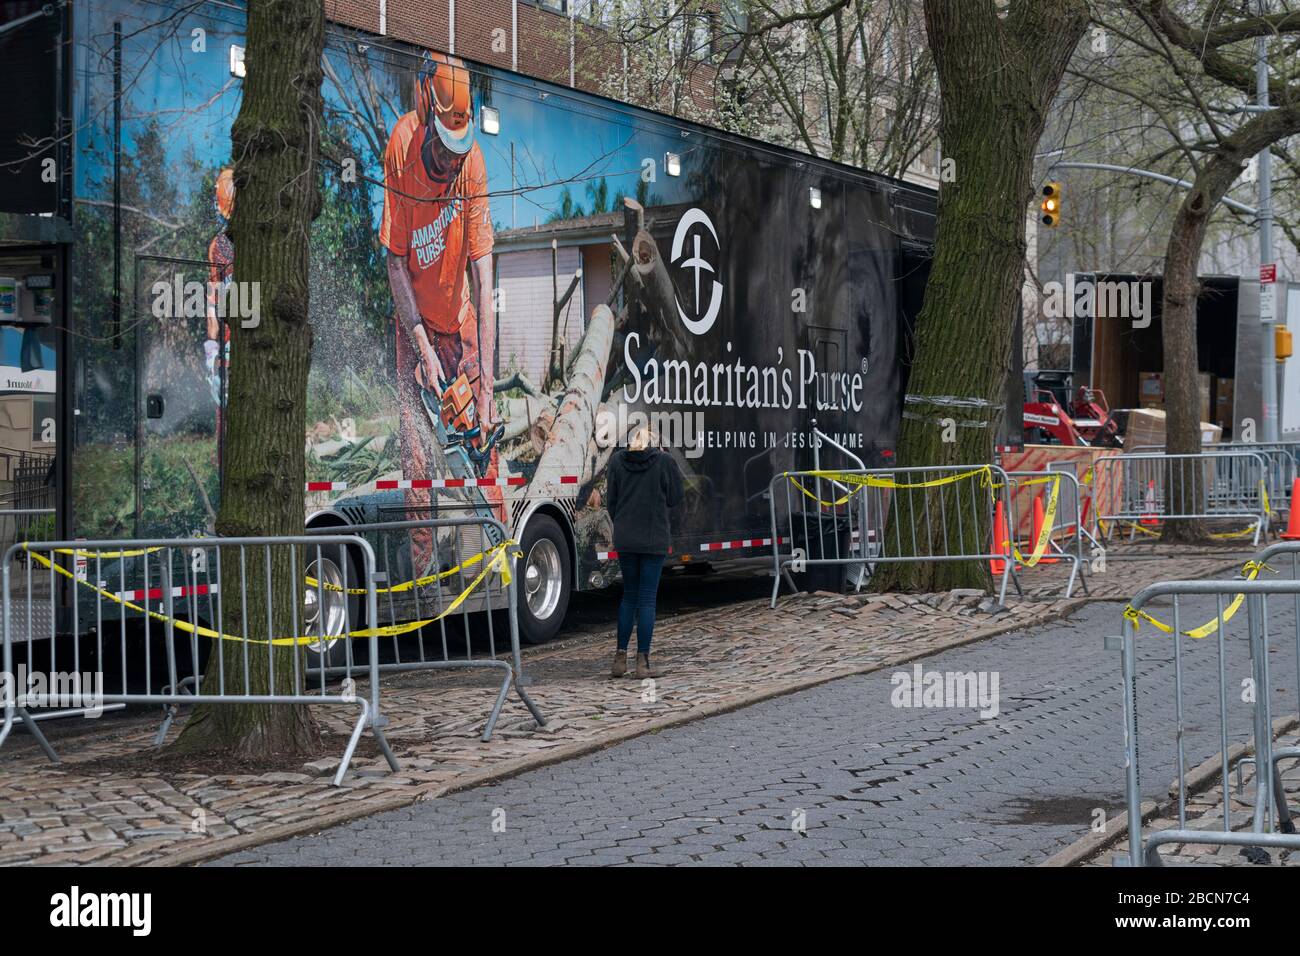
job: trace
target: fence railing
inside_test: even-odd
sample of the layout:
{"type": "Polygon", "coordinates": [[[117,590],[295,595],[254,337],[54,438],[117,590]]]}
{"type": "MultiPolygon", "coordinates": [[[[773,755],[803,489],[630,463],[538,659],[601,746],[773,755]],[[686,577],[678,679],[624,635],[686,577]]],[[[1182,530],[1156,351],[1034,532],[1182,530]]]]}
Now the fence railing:
{"type": "MultiPolygon", "coordinates": [[[[378,664],[378,673],[411,671],[480,669],[499,672],[502,682],[480,738],[489,741],[511,687],[542,727],[546,721],[524,688],[517,613],[517,560],[520,552],[500,521],[478,516],[429,519],[350,525],[348,531],[365,536],[375,550],[378,569],[376,587],[379,629],[386,634],[379,644],[385,658],[378,664]],[[496,616],[504,611],[507,627],[498,628],[496,616]]],[[[346,673],[347,641],[321,657],[327,676],[346,673]]]]}
{"type": "MultiPolygon", "coordinates": [[[[1008,475],[996,465],[962,465],[906,468],[793,471],[776,474],[769,485],[774,582],[771,603],[774,608],[783,579],[798,592],[791,575],[815,567],[851,567],[864,564],[872,568],[888,563],[999,560],[1007,557],[994,542],[994,515],[999,503],[1004,516],[1012,515],[1008,475]]],[[[1004,560],[999,577],[999,601],[1004,601],[1014,562],[1004,560]]]]}
{"type": "Polygon", "coordinates": [[[13,674],[14,648],[21,644],[29,674],[39,666],[47,676],[37,691],[30,684],[5,695],[0,746],[17,725],[30,732],[53,762],[59,758],[38,725],[38,719],[91,714],[106,705],[161,704],[166,712],[158,743],[181,705],[338,705],[359,710],[333,782],[340,785],[362,733],[369,728],[392,769],[399,768],[384,735],[380,701],[375,558],[369,542],[355,535],[325,534],[312,536],[37,542],[14,545],[6,554],[3,569],[3,661],[6,674],[13,674]],[[332,631],[368,646],[368,663],[356,664],[350,651],[341,667],[342,685],[330,687],[323,671],[310,672],[307,657],[332,631]],[[62,653],[53,628],[59,579],[73,584],[79,599],[70,602],[72,646],[62,653]],[[337,584],[353,601],[328,602],[333,584],[320,570],[329,563],[342,570],[337,584]],[[37,642],[38,621],[49,621],[48,640],[37,642]],[[369,680],[368,698],[356,690],[357,679],[369,680]],[[22,571],[13,570],[19,551],[27,557],[22,571]],[[51,708],[36,716],[32,708],[51,708]]]}
{"type": "Polygon", "coordinates": [[[1005,473],[1011,483],[1010,539],[1025,537],[1029,551],[1017,557],[1039,563],[1053,564],[1062,561],[1071,562],[1071,570],[1062,596],[1069,598],[1076,580],[1082,583],[1087,594],[1087,584],[1083,569],[1086,564],[1080,483],[1075,475],[1065,471],[1034,472],[1030,471],[1010,471],[1005,473]],[[1042,510],[1042,523],[1039,527],[1034,520],[1035,502],[1039,502],[1042,510]]]}
{"type": "Polygon", "coordinates": [[[1241,534],[1251,533],[1255,545],[1268,530],[1270,502],[1267,486],[1267,466],[1265,456],[1254,452],[1209,452],[1196,455],[1128,454],[1098,458],[1094,464],[1095,484],[1111,490],[1097,501],[1097,520],[1107,522],[1131,521],[1139,526],[1174,520],[1239,520],[1252,522],[1241,534]]]}
{"type": "MultiPolygon", "coordinates": [[[[1230,453],[1251,452],[1261,455],[1265,461],[1265,479],[1267,492],[1274,510],[1282,511],[1287,507],[1294,480],[1300,475],[1300,466],[1296,457],[1300,452],[1300,442],[1276,442],[1272,443],[1252,442],[1229,442],[1208,445],[1203,448],[1203,453],[1224,452],[1230,453]]],[[[1133,446],[1125,451],[1129,454],[1164,454],[1164,446],[1149,445],[1145,446],[1133,446]]]]}
{"type": "MultiPolygon", "coordinates": [[[[1300,835],[1295,835],[1276,763],[1279,757],[1300,757],[1300,748],[1273,750],[1273,683],[1270,671],[1270,598],[1290,597],[1300,608],[1300,580],[1255,580],[1261,566],[1252,561],[1247,579],[1208,581],[1172,581],[1155,584],[1140,591],[1125,609],[1122,634],[1118,641],[1122,662],[1125,783],[1129,842],[1127,862],[1133,866],[1160,865],[1159,847],[1167,843],[1300,849],[1300,835]],[[1177,769],[1177,826],[1144,835],[1141,806],[1141,756],[1149,751],[1145,743],[1158,735],[1155,719],[1139,708],[1139,680],[1136,647],[1140,631],[1145,639],[1172,642],[1173,682],[1163,675],[1150,682],[1154,693],[1173,695],[1173,719],[1161,721],[1164,743],[1174,749],[1177,769]],[[1187,817],[1187,731],[1213,722],[1217,711],[1222,780],[1223,818],[1220,830],[1189,828],[1187,817]],[[1252,740],[1257,765],[1256,788],[1248,829],[1234,829],[1229,781],[1229,737],[1243,732],[1252,740]],[[1216,699],[1189,706],[1189,685],[1201,686],[1186,677],[1188,654],[1209,654],[1210,637],[1217,651],[1214,662],[1200,661],[1202,672],[1217,667],[1216,699]],[[1217,615],[1208,622],[1184,631],[1188,618],[1187,599],[1193,596],[1214,597],[1217,615]],[[1249,723],[1233,713],[1229,702],[1235,698],[1240,670],[1250,668],[1249,723]],[[1242,604],[1246,607],[1247,642],[1226,640],[1225,631],[1242,604]],[[1172,612],[1159,611],[1164,621],[1147,609],[1159,598],[1172,598],[1172,612]]],[[[1300,669],[1300,628],[1296,633],[1297,665],[1300,669]]],[[[1114,639],[1107,639],[1107,647],[1115,649],[1114,639]]]]}
{"type": "MultiPolygon", "coordinates": [[[[0,507],[0,548],[6,551],[15,544],[27,541],[45,541],[53,539],[55,535],[55,511],[54,507],[8,508],[0,507]]],[[[25,559],[20,552],[17,556],[20,561],[25,559]]]]}
{"type": "Polygon", "coordinates": [[[0,506],[18,508],[53,507],[55,490],[54,469],[54,455],[42,452],[0,449],[0,490],[0,506]]]}

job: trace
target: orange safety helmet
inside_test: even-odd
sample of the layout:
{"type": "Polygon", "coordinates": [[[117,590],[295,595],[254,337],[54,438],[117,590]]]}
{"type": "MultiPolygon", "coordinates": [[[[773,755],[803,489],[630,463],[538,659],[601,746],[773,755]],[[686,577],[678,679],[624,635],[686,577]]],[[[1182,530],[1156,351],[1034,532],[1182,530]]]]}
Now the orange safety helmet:
{"type": "Polygon", "coordinates": [[[218,214],[224,219],[229,221],[233,212],[233,207],[235,196],[235,188],[233,180],[233,167],[225,166],[219,171],[215,185],[215,203],[218,214]]]}
{"type": "Polygon", "coordinates": [[[425,51],[416,82],[416,111],[421,124],[428,124],[432,110],[433,124],[444,147],[455,155],[463,155],[469,152],[474,142],[472,115],[472,105],[469,70],[460,58],[425,51]]]}

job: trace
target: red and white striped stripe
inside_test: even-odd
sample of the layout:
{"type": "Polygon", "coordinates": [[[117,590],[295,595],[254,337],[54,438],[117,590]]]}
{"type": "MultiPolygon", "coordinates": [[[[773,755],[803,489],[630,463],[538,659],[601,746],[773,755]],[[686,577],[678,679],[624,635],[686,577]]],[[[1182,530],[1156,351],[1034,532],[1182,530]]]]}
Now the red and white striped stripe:
{"type": "Polygon", "coordinates": [[[318,492],[341,491],[347,490],[348,486],[347,482],[309,481],[306,484],[306,492],[318,492]]]}
{"type": "MultiPolygon", "coordinates": [[[[763,538],[739,539],[730,541],[714,542],[700,544],[698,551],[703,552],[721,551],[771,546],[773,540],[769,537],[763,538]]],[[[618,554],[617,550],[596,551],[596,558],[601,561],[617,560],[618,554]]],[[[777,541],[782,544],[789,542],[789,538],[781,537],[777,541]]],[[[682,560],[689,560],[685,555],[682,560]]],[[[669,555],[674,552],[670,549],[669,555]]]]}
{"type": "MultiPolygon", "coordinates": [[[[378,490],[419,489],[454,489],[470,487],[521,487],[527,485],[527,479],[523,476],[511,476],[503,478],[386,479],[377,480],[374,487],[378,490]]],[[[349,487],[347,482],[312,481],[306,483],[306,492],[323,492],[346,491],[349,487]]],[[[578,485],[579,477],[575,475],[562,475],[555,480],[562,485],[578,485]]]]}
{"type": "MultiPolygon", "coordinates": [[[[740,539],[728,541],[704,543],[698,547],[701,552],[721,551],[748,548],[771,546],[773,540],[769,537],[763,538],[740,539]]],[[[786,543],[787,539],[778,537],[778,543],[786,543]]]]}
{"type": "Polygon", "coordinates": [[[435,489],[477,487],[509,487],[522,486],[527,482],[523,476],[513,476],[505,478],[475,478],[471,479],[459,478],[437,479],[393,479],[376,481],[375,486],[377,490],[411,489],[435,489]]]}
{"type": "MultiPolygon", "coordinates": [[[[151,600],[161,600],[163,596],[163,588],[151,588],[117,592],[116,597],[122,600],[132,601],[151,600]]],[[[203,584],[191,586],[180,586],[171,588],[171,594],[173,598],[193,596],[200,596],[219,593],[219,586],[203,584]]]]}

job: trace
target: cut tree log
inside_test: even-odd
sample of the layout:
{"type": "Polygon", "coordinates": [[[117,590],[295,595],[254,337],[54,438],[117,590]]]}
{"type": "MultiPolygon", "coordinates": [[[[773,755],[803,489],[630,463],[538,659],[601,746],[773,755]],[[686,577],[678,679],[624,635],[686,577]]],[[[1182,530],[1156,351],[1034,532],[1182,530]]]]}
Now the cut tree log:
{"type": "Polygon", "coordinates": [[[520,437],[529,432],[535,422],[543,421],[549,413],[553,413],[554,405],[550,398],[527,395],[519,398],[510,398],[505,401],[504,416],[505,431],[503,441],[510,441],[520,437]]]}
{"type": "Polygon", "coordinates": [[[587,447],[593,434],[614,335],[615,319],[613,312],[603,304],[594,309],[569,376],[566,390],[559,404],[554,424],[548,435],[530,487],[530,493],[570,494],[578,489],[560,485],[561,476],[578,476],[580,484],[586,479],[587,447]]]}
{"type": "Polygon", "coordinates": [[[630,255],[631,266],[627,274],[627,289],[632,298],[647,314],[647,321],[639,324],[657,354],[682,358],[690,353],[678,312],[675,291],[657,243],[648,231],[640,229],[634,238],[630,255]]]}
{"type": "Polygon", "coordinates": [[[536,397],[543,393],[539,390],[522,371],[515,371],[511,376],[495,381],[493,388],[495,394],[518,388],[527,395],[536,397]]]}

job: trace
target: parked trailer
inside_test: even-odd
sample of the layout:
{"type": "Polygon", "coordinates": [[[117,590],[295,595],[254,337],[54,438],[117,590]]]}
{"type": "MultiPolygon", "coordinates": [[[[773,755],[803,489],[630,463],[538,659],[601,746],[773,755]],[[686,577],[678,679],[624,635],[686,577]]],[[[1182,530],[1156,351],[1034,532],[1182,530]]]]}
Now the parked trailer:
{"type": "MultiPolygon", "coordinates": [[[[611,448],[641,421],[654,426],[685,473],[686,499],[673,515],[672,569],[770,555],[763,545],[771,519],[767,490],[774,475],[813,466],[812,421],[852,455],[822,466],[890,466],[905,384],[904,351],[928,272],[936,209],[933,191],[512,73],[331,25],[325,53],[323,207],[312,231],[311,297],[314,349],[306,415],[308,529],[333,529],[462,515],[498,522],[523,551],[518,620],[525,640],[539,643],[557,634],[574,588],[602,588],[620,574],[603,492],[611,448]],[[447,146],[444,107],[467,91],[468,125],[447,146]],[[437,357],[436,376],[418,348],[419,329],[437,357]]],[[[224,4],[87,0],[67,23],[78,66],[62,89],[77,135],[67,240],[55,244],[63,359],[59,365],[61,538],[184,537],[211,532],[218,503],[227,377],[258,318],[256,291],[233,283],[237,245],[227,223],[239,198],[226,164],[241,88],[224,56],[158,55],[202,29],[223,44],[243,45],[243,12],[224,4]],[[150,215],[114,215],[118,192],[140,197],[150,215]],[[121,57],[111,55],[115,23],[121,23],[121,57]],[[120,263],[121,307],[109,296],[120,263]],[[112,109],[115,81],[124,89],[122,110],[112,109]]],[[[388,579],[414,578],[498,543],[473,528],[446,542],[416,541],[388,579]]],[[[320,567],[327,581],[355,576],[357,568],[320,567]]]]}

